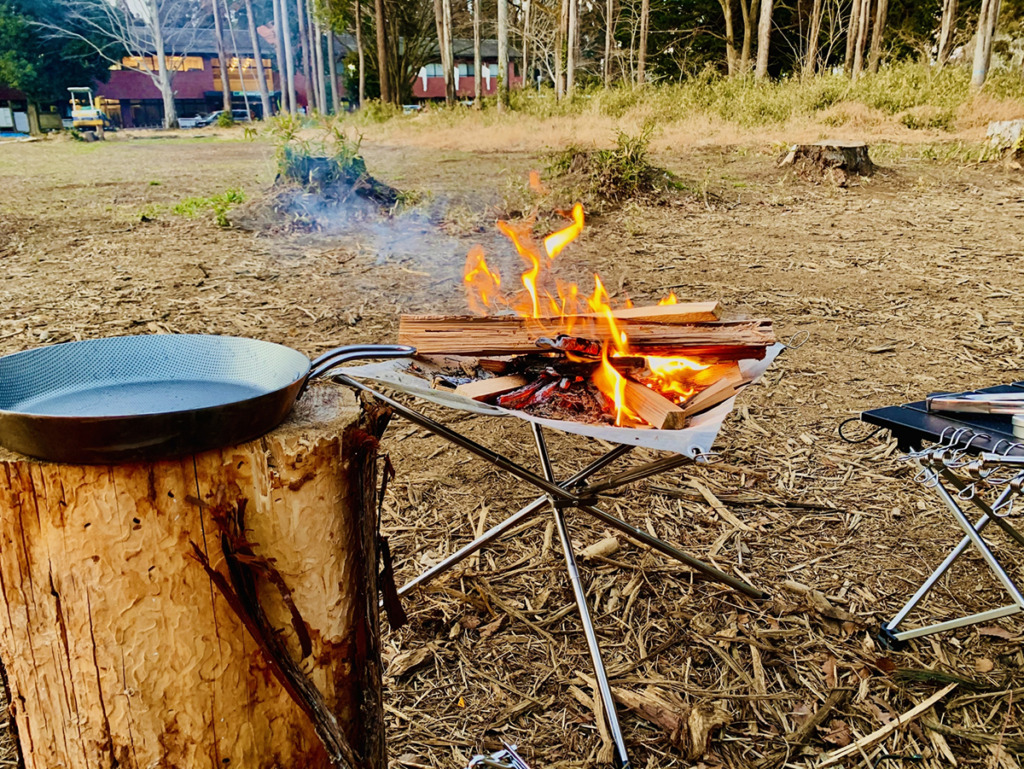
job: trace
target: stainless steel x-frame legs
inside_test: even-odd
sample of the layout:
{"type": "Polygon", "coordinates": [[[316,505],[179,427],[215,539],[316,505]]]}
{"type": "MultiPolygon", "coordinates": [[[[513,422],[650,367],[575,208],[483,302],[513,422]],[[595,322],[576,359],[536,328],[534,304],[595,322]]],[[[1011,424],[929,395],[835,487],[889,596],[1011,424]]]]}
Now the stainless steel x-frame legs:
{"type": "MultiPolygon", "coordinates": [[[[964,485],[949,469],[936,472],[933,488],[965,534],[963,538],[893,619],[882,626],[881,641],[894,645],[916,638],[981,622],[991,621],[1024,611],[1024,596],[980,534],[993,521],[1019,545],[1024,546],[1024,536],[992,509],[1001,509],[1006,499],[1016,491],[1008,486],[991,508],[982,500],[974,496],[969,497],[970,501],[984,513],[973,525],[959,504],[965,496],[951,494],[944,484],[948,483],[956,490],[964,490],[964,485]],[[904,631],[897,630],[907,616],[934,587],[951,566],[971,544],[977,547],[992,573],[1009,594],[1013,602],[1002,607],[923,627],[904,631]]],[[[922,472],[927,472],[919,462],[922,472]]]]}
{"type": "Polygon", "coordinates": [[[541,496],[399,589],[399,595],[403,595],[441,575],[484,546],[513,529],[546,507],[552,510],[565,559],[566,566],[595,672],[599,696],[616,751],[616,764],[621,767],[629,767],[629,761],[612,694],[571,541],[565,512],[571,507],[588,514],[632,539],[653,548],[714,580],[721,582],[753,598],[766,598],[767,594],[732,576],[615,517],[595,506],[596,494],[696,461],[694,457],[676,455],[635,467],[612,476],[598,483],[588,485],[585,480],[632,450],[628,445],[616,447],[567,480],[559,483],[555,479],[550,457],[541,427],[534,422],[533,432],[543,473],[542,477],[463,435],[346,375],[338,375],[336,379],[365,392],[389,406],[407,420],[471,452],[542,491],[541,496]]]}

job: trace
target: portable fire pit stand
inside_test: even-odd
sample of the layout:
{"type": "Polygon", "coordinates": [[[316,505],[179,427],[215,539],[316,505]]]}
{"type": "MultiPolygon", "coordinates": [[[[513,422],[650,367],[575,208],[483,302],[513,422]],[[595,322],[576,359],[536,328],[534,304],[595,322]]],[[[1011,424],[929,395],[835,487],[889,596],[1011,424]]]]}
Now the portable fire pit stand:
{"type": "MultiPolygon", "coordinates": [[[[1015,437],[1009,415],[929,411],[926,401],[865,411],[860,417],[863,421],[890,430],[905,454],[901,459],[910,462],[920,470],[914,480],[933,490],[964,533],[963,537],[896,615],[880,627],[879,639],[885,646],[898,647],[911,639],[1010,616],[1024,611],[1024,595],[981,534],[993,522],[1017,546],[1024,548],[1024,536],[1005,519],[1013,512],[1013,500],[1024,491],[1024,442],[1015,437]],[[989,570],[1011,598],[1011,603],[1000,607],[909,630],[898,630],[906,618],[933,589],[950,568],[971,545],[977,548],[989,570]],[[964,507],[971,504],[983,514],[972,523],[964,507]],[[996,494],[991,506],[984,501],[983,495],[991,490],[996,494]]],[[[998,386],[977,392],[995,394],[1024,393],[1024,381],[1011,386],[998,386]]]]}
{"type": "Polygon", "coordinates": [[[586,480],[632,450],[634,446],[624,445],[617,446],[568,479],[560,482],[556,480],[542,426],[535,422],[531,423],[543,477],[346,374],[338,374],[334,379],[368,394],[388,406],[405,419],[454,444],[459,446],[542,491],[541,496],[399,589],[401,596],[446,572],[470,555],[546,507],[552,511],[564,554],[567,571],[587,642],[604,711],[616,751],[616,766],[629,767],[629,760],[599,644],[587,603],[578,565],[572,548],[566,513],[567,509],[575,509],[594,517],[630,538],[680,562],[711,579],[725,584],[755,599],[767,598],[767,594],[596,507],[598,494],[686,464],[710,462],[710,455],[699,453],[690,456],[678,454],[631,468],[598,483],[587,484],[586,480]]]}

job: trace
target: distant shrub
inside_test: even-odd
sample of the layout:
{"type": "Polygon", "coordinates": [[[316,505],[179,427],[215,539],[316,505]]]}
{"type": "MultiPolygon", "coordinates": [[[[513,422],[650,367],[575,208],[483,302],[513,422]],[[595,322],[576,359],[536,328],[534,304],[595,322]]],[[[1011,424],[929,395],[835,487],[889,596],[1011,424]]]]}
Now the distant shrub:
{"type": "Polygon", "coordinates": [[[246,198],[244,192],[235,188],[230,188],[224,192],[210,197],[193,197],[187,198],[174,206],[172,210],[174,214],[193,218],[207,210],[212,211],[215,223],[219,226],[226,227],[230,225],[227,214],[231,207],[244,202],[246,198]]]}
{"type": "Polygon", "coordinates": [[[229,128],[235,126],[235,121],[231,112],[229,111],[222,111],[217,118],[217,126],[223,128],[229,128]]]}

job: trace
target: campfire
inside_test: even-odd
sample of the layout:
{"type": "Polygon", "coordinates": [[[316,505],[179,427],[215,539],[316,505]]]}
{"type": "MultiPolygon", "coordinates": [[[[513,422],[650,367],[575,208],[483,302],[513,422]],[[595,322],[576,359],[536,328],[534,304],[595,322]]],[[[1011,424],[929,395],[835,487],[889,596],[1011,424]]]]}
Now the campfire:
{"type": "Polygon", "coordinates": [[[430,376],[436,387],[448,387],[469,398],[544,417],[596,423],[609,422],[617,426],[679,429],[686,425],[688,418],[729,398],[748,383],[739,364],[744,359],[762,359],[775,338],[770,319],[724,319],[718,302],[680,302],[673,292],[655,305],[634,306],[628,300],[615,308],[600,275],[594,274],[592,292],[556,277],[552,267],[564,249],[580,236],[586,221],[581,203],[565,214],[570,223],[537,243],[533,236],[533,219],[518,223],[499,221],[497,227],[510,241],[524,264],[514,290],[488,262],[483,247],[475,246],[467,256],[463,277],[470,316],[402,316],[398,340],[417,348],[421,357],[420,373],[430,376]]]}

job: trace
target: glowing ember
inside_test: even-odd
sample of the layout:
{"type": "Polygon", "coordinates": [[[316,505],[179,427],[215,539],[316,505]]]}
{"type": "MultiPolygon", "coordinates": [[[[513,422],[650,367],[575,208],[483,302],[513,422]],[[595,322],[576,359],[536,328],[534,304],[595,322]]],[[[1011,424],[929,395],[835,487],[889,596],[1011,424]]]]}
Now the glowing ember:
{"type": "MultiPolygon", "coordinates": [[[[474,313],[481,314],[511,309],[521,317],[535,320],[545,335],[571,334],[585,312],[588,324],[599,323],[605,330],[600,365],[595,368],[592,378],[594,384],[614,405],[617,426],[643,421],[626,403],[627,379],[612,365],[616,358],[643,358],[650,373],[642,375],[641,382],[676,403],[682,403],[696,392],[692,376],[709,367],[683,357],[642,355],[631,351],[628,336],[617,321],[610,297],[600,277],[594,274],[594,292],[585,298],[584,313],[580,313],[581,293],[577,284],[564,282],[552,276],[551,269],[554,261],[565,248],[579,237],[584,227],[583,205],[577,203],[567,215],[571,223],[543,239],[543,250],[539,249],[532,236],[533,218],[515,224],[499,220],[497,227],[513,244],[526,265],[520,276],[523,289],[508,296],[502,292],[500,275],[487,264],[483,249],[476,245],[467,255],[464,278],[468,304],[474,313]]],[[[678,298],[672,293],[660,301],[660,305],[678,304],[678,298]]],[[[531,186],[541,190],[539,177],[531,174],[531,186]]]]}

